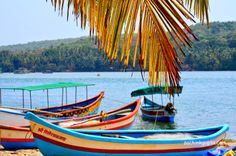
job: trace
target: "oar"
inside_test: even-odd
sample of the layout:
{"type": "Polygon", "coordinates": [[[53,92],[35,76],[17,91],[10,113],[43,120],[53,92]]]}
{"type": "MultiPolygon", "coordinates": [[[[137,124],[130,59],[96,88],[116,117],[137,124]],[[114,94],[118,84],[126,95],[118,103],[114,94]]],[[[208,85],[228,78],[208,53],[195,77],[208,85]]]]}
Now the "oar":
{"type": "MultiPolygon", "coordinates": [[[[72,126],[79,124],[85,123],[92,120],[99,119],[101,118],[100,114],[99,116],[96,116],[89,119],[74,123],[75,124],[69,125],[72,126]]],[[[109,116],[123,113],[129,112],[132,110],[130,109],[123,109],[125,110],[116,111],[118,112],[108,113],[107,116],[108,118],[109,116]]]]}
{"type": "Polygon", "coordinates": [[[55,113],[41,110],[34,109],[24,108],[13,107],[5,106],[0,106],[0,108],[5,108],[17,110],[22,110],[36,112],[48,114],[58,116],[63,116],[63,114],[59,113],[55,113]]]}

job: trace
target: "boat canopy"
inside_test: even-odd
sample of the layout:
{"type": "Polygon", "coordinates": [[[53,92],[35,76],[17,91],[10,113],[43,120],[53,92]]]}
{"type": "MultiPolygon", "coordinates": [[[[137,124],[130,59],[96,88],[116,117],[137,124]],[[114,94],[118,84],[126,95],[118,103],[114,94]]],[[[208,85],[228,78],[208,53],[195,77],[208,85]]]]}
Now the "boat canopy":
{"type": "Polygon", "coordinates": [[[57,83],[48,84],[42,85],[26,86],[20,87],[16,87],[0,88],[1,89],[15,90],[19,90],[34,91],[42,90],[55,89],[62,88],[77,87],[82,87],[93,86],[96,84],[87,84],[83,83],[71,82],[59,82],[57,83]]]}
{"type": "Polygon", "coordinates": [[[62,106],[64,102],[64,90],[65,88],[66,100],[65,100],[67,104],[67,88],[75,87],[75,103],[77,100],[77,87],[86,87],[86,99],[88,99],[88,86],[93,86],[96,84],[90,84],[74,82],[57,82],[59,83],[55,83],[40,85],[29,86],[17,87],[0,87],[0,107],[2,104],[2,94],[1,90],[17,90],[22,91],[22,101],[23,109],[25,104],[24,96],[24,92],[27,91],[29,92],[30,96],[30,108],[32,108],[32,101],[31,92],[34,91],[46,90],[47,92],[47,104],[49,108],[49,89],[57,89],[61,88],[62,90],[62,106]]]}
{"type": "Polygon", "coordinates": [[[182,93],[182,90],[183,86],[176,87],[172,87],[168,86],[170,87],[160,86],[154,86],[150,87],[147,87],[136,90],[131,92],[131,95],[132,97],[145,95],[160,94],[169,94],[173,95],[174,94],[178,94],[182,93]]]}

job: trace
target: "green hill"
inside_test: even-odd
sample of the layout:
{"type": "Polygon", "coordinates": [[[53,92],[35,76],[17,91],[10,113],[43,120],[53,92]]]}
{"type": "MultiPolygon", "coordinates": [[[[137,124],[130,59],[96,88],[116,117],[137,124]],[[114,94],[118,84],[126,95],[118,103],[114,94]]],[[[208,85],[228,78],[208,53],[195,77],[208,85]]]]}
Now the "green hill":
{"type": "MultiPolygon", "coordinates": [[[[83,38],[64,39],[48,41],[33,42],[26,44],[22,44],[6,46],[0,46],[0,69],[4,72],[12,72],[20,68],[25,68],[32,71],[39,72],[48,70],[61,72],[59,71],[119,71],[123,68],[118,61],[111,63],[105,60],[106,59],[94,43],[95,41],[90,39],[89,37],[81,37],[83,38]]],[[[194,41],[191,48],[185,48],[186,57],[180,56],[183,63],[182,70],[236,70],[236,22],[215,22],[211,24],[209,29],[205,26],[198,24],[190,26],[200,41],[194,41]]],[[[130,66],[128,70],[132,70],[130,66]]]]}
{"type": "Polygon", "coordinates": [[[5,46],[0,46],[0,51],[4,50],[15,51],[32,51],[42,49],[50,48],[52,46],[59,46],[61,43],[66,44],[74,42],[78,40],[78,38],[69,38],[67,39],[50,40],[40,41],[35,42],[37,41],[35,41],[24,44],[9,45],[5,46]]]}
{"type": "Polygon", "coordinates": [[[199,41],[195,41],[193,45],[193,48],[188,48],[186,52],[186,58],[183,58],[184,62],[184,69],[193,70],[236,70],[236,22],[213,22],[215,23],[211,23],[210,27],[208,30],[207,26],[203,26],[199,24],[192,26],[192,29],[199,39],[199,41]]]}

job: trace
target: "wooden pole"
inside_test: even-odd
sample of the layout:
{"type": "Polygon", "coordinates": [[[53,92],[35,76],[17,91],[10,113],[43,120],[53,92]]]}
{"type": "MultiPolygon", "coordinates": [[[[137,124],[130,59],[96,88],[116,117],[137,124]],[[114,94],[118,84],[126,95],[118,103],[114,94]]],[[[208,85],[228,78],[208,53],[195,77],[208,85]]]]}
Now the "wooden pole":
{"type": "Polygon", "coordinates": [[[31,91],[29,91],[30,93],[30,107],[32,110],[32,100],[31,91]]]}
{"type": "Polygon", "coordinates": [[[164,105],[163,102],[163,96],[161,92],[161,101],[162,107],[164,105]]]}
{"type": "Polygon", "coordinates": [[[47,88],[47,106],[49,109],[49,92],[47,88]]]}
{"type": "Polygon", "coordinates": [[[67,98],[67,88],[65,88],[66,90],[66,105],[68,103],[67,98]]]}
{"type": "MultiPolygon", "coordinates": [[[[152,96],[152,102],[154,102],[153,99],[153,93],[152,96]]],[[[154,105],[153,106],[154,108],[154,105]]]]}
{"type": "Polygon", "coordinates": [[[88,98],[88,86],[86,86],[86,101],[88,98]]]}
{"type": "Polygon", "coordinates": [[[0,106],[2,106],[2,89],[0,87],[0,106]]]}
{"type": "Polygon", "coordinates": [[[75,103],[77,100],[77,87],[75,87],[75,103]]]}
{"type": "Polygon", "coordinates": [[[22,90],[22,105],[24,109],[25,107],[25,103],[24,94],[24,90],[22,90]]]}
{"type": "Polygon", "coordinates": [[[64,94],[64,88],[62,88],[62,105],[63,107],[63,102],[64,98],[63,100],[64,94]]]}

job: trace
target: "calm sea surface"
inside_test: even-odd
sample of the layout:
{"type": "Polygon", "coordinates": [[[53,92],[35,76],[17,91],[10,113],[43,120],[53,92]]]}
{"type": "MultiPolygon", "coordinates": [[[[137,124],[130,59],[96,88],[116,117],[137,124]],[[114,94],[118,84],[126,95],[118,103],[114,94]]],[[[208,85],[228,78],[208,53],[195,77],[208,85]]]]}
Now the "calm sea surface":
{"type": "MultiPolygon", "coordinates": [[[[204,127],[222,124],[230,124],[230,129],[227,135],[228,138],[236,139],[236,72],[182,72],[181,74],[182,78],[181,85],[183,85],[183,93],[175,98],[175,104],[178,110],[178,114],[176,116],[175,123],[172,124],[156,123],[141,120],[140,115],[138,115],[135,122],[131,128],[136,129],[183,129],[204,127]]],[[[107,111],[111,109],[117,108],[136,99],[130,97],[131,91],[142,87],[147,87],[147,81],[143,82],[139,73],[134,73],[131,78],[132,73],[126,72],[114,72],[110,73],[106,72],[91,72],[89,73],[62,73],[44,74],[40,73],[24,74],[16,74],[8,73],[0,74],[0,87],[9,87],[33,85],[70,81],[97,84],[94,86],[89,87],[89,97],[96,95],[101,91],[105,91],[105,97],[102,102],[100,109],[107,111]]],[[[19,91],[8,91],[4,90],[2,93],[2,99],[3,105],[9,106],[22,107],[22,93],[19,91]]],[[[46,107],[47,100],[46,91],[36,91],[32,93],[33,107],[46,107]]],[[[49,90],[50,106],[53,106],[61,104],[61,89],[49,90]]],[[[74,88],[70,88],[68,91],[68,103],[73,102],[75,99],[74,88]]],[[[86,88],[78,88],[78,99],[86,99],[86,88]]],[[[155,101],[161,103],[161,95],[155,95],[154,97],[155,101]]],[[[29,94],[25,92],[26,104],[29,108],[29,94]]],[[[168,97],[163,95],[163,103],[168,102],[168,97]]],[[[147,74],[146,72],[145,78],[147,78],[147,74]]]]}

